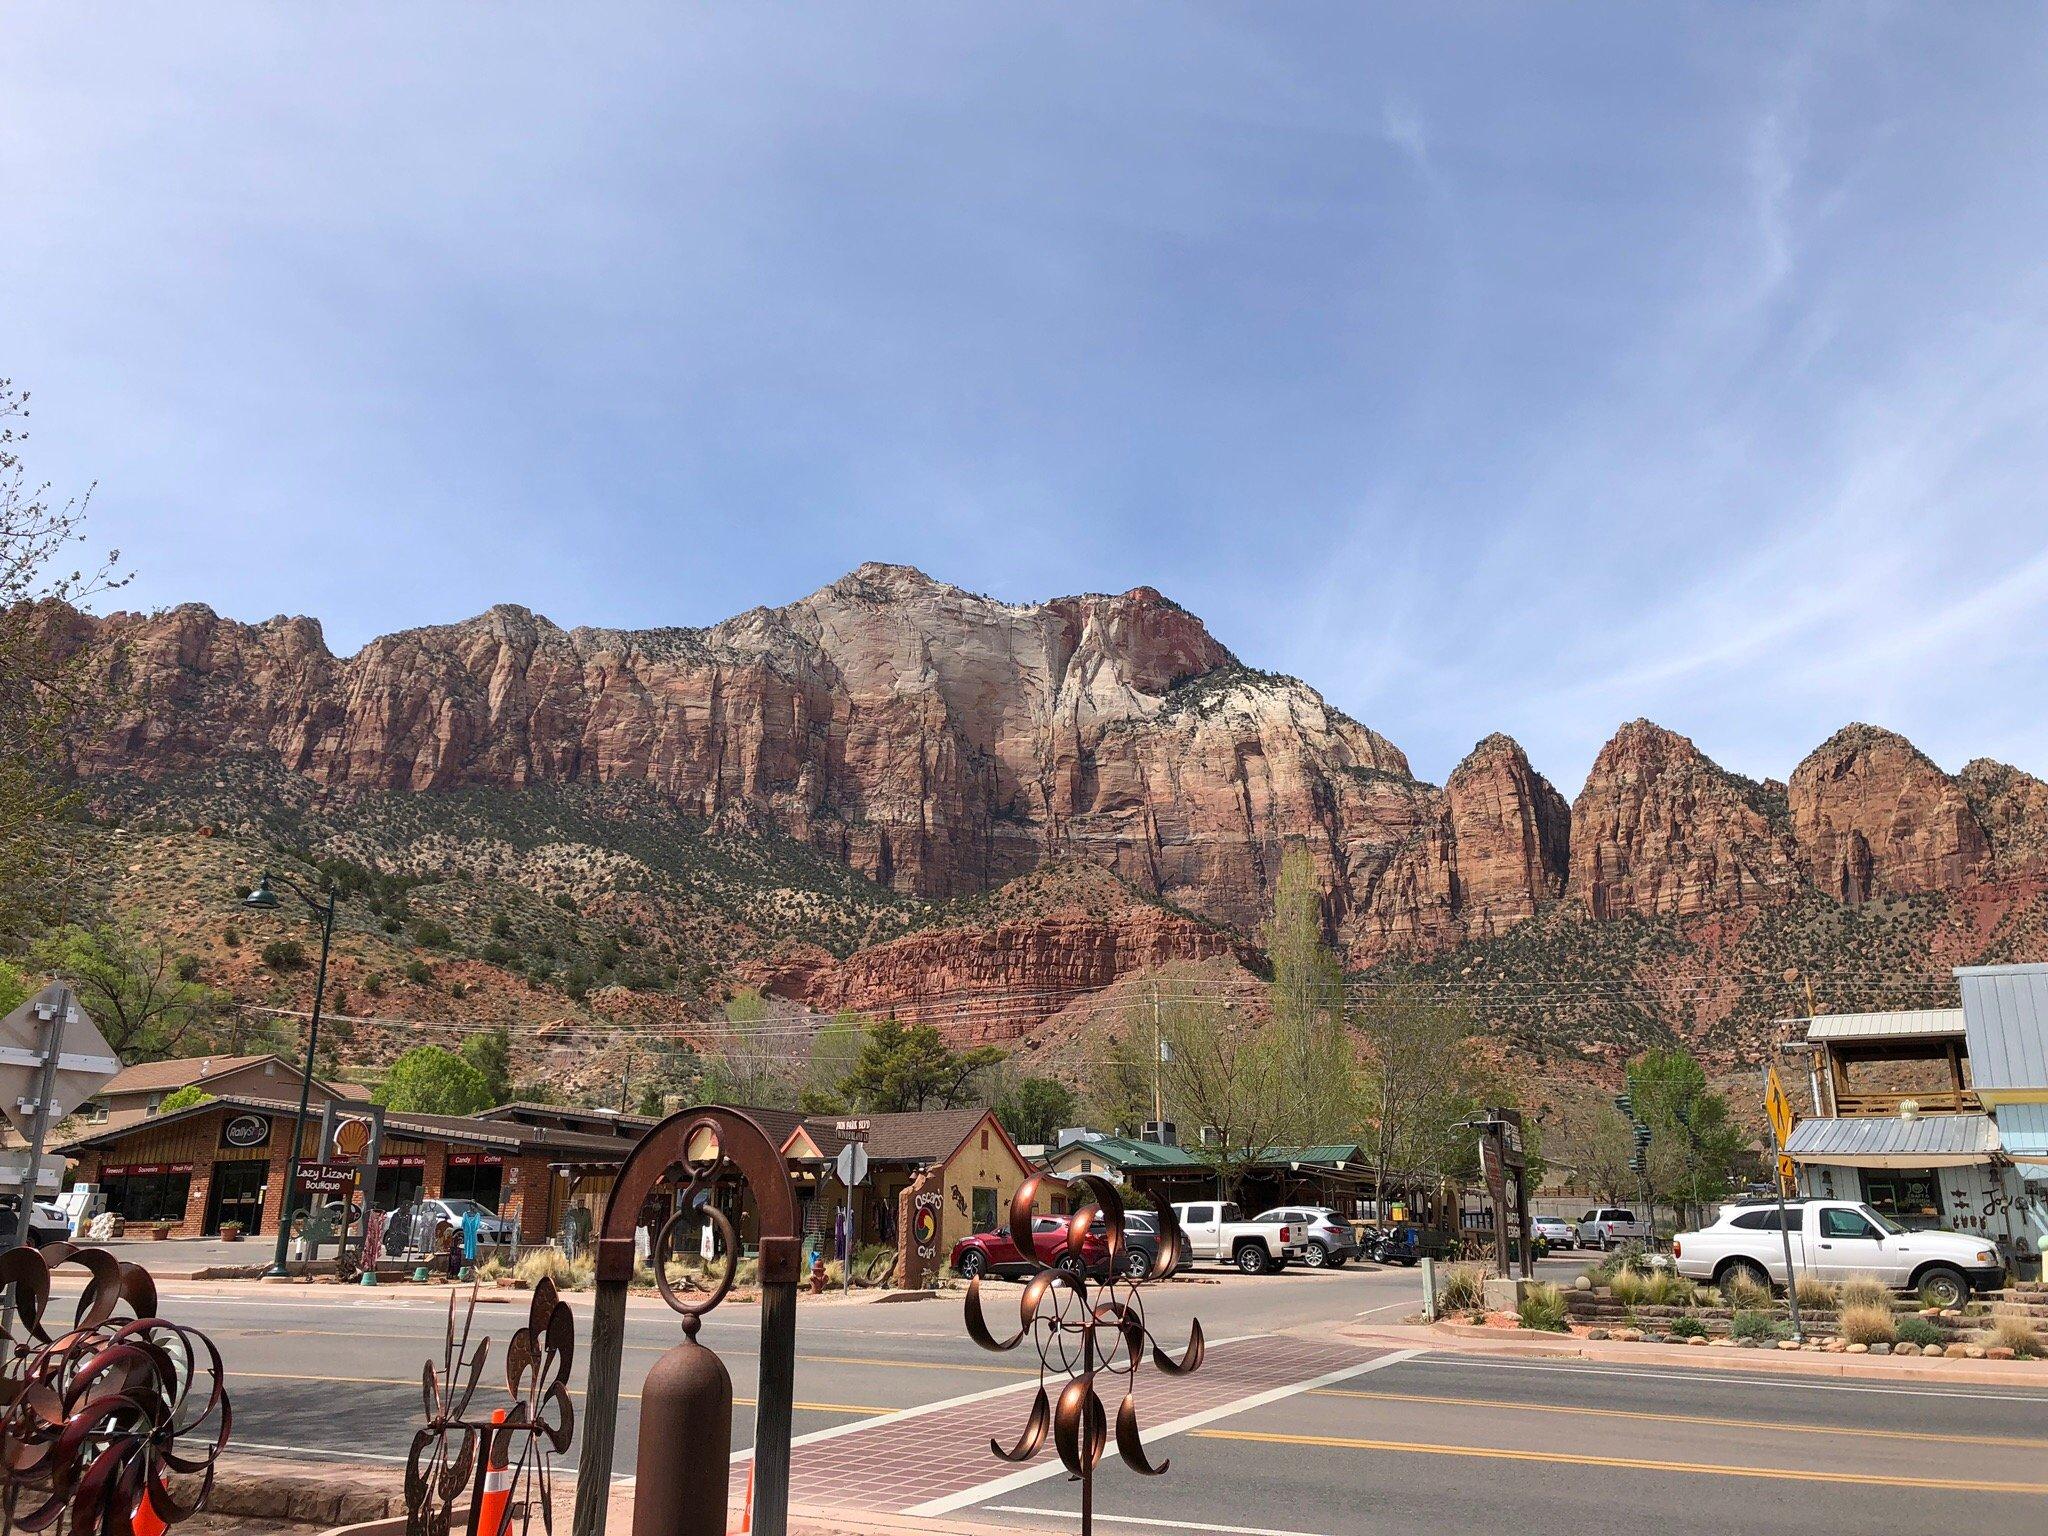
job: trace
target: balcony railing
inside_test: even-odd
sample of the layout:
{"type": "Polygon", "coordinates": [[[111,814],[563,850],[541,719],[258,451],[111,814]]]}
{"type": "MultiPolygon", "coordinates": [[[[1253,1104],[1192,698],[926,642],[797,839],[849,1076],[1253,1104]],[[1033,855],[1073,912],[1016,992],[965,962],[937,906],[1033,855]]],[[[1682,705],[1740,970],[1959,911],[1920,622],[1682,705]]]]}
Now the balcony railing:
{"type": "Polygon", "coordinates": [[[1946,1115],[1984,1112],[1980,1100],[1973,1090],[1915,1092],[1838,1092],[1835,1097],[1836,1113],[1840,1116],[1874,1116],[1897,1117],[1903,1104],[1909,1101],[1915,1103],[1922,1114],[1946,1115]]]}

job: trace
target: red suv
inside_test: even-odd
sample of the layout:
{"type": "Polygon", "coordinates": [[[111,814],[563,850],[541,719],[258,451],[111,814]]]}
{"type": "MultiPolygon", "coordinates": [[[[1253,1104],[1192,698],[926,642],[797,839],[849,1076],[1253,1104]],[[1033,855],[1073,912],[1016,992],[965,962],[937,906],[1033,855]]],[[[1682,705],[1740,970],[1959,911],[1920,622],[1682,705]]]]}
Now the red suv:
{"type": "Polygon", "coordinates": [[[966,1279],[988,1274],[1016,1278],[1027,1276],[1043,1265],[1056,1263],[1066,1269],[1080,1269],[1084,1264],[1091,1273],[1106,1269],[1108,1256],[1106,1240],[1100,1222],[1084,1237],[1080,1257],[1064,1251],[1067,1218],[1042,1216],[1032,1219],[1032,1240],[1039,1256],[1035,1263],[1023,1258],[1005,1230],[999,1229],[964,1237],[955,1245],[950,1257],[951,1268],[966,1279]]]}

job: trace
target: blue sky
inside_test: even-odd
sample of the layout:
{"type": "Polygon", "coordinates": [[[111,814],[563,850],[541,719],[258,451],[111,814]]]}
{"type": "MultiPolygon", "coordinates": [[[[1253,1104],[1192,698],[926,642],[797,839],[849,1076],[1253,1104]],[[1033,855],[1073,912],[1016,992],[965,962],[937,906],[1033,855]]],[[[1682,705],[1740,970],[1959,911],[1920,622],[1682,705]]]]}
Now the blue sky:
{"type": "Polygon", "coordinates": [[[71,489],[95,480],[94,528],[139,570],[129,604],[203,600],[236,617],[312,612],[343,652],[375,633],[520,601],[564,623],[696,624],[799,595],[872,558],[1015,600],[1152,583],[1200,614],[1249,663],[1301,674],[1440,778],[1480,735],[1510,731],[1569,795],[1615,724],[1649,714],[1743,772],[1780,775],[1844,720],[1903,729],[1949,769],[1984,753],[2048,774],[2048,13],[2034,6],[674,6],[110,6],[55,0],[10,6],[0,37],[0,371],[36,392],[31,469],[71,489]]]}

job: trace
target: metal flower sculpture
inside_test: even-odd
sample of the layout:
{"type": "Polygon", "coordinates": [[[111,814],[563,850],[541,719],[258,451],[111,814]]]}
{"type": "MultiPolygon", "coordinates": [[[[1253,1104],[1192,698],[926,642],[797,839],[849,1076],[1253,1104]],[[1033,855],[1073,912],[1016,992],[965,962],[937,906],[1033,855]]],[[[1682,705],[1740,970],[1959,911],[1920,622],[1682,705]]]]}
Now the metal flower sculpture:
{"type": "Polygon", "coordinates": [[[0,1292],[6,1297],[5,1359],[0,1361],[0,1502],[6,1528],[110,1536],[156,1536],[203,1507],[212,1489],[216,1462],[230,1435],[231,1415],[219,1352],[204,1334],[157,1317],[155,1285],[143,1267],[117,1260],[105,1250],[58,1243],[41,1249],[17,1248],[0,1256],[0,1292]],[[70,1325],[53,1338],[44,1325],[53,1269],[69,1265],[85,1270],[86,1280],[70,1325]]]}
{"type": "Polygon", "coordinates": [[[456,1500],[467,1490],[471,1493],[466,1530],[473,1536],[502,1536],[516,1514],[525,1533],[537,1511],[545,1531],[553,1532],[552,1458],[569,1448],[576,1420],[566,1384],[574,1358],[573,1316],[549,1279],[536,1284],[526,1325],[514,1334],[507,1352],[506,1383],[512,1405],[477,1418],[469,1409],[489,1354],[490,1339],[480,1339],[470,1351],[478,1289],[471,1288],[458,1341],[455,1323],[456,1298],[451,1292],[443,1355],[438,1372],[432,1359],[423,1366],[422,1385],[426,1424],[416,1433],[407,1462],[405,1486],[409,1536],[448,1536],[456,1500]]]}
{"type": "Polygon", "coordinates": [[[1061,1464],[1082,1483],[1082,1532],[1092,1530],[1092,1474],[1109,1439],[1102,1385],[1122,1386],[1114,1433],[1119,1457],[1141,1476],[1163,1475],[1170,1462],[1151,1463],[1142,1444],[1135,1391],[1137,1372],[1149,1349],[1155,1366],[1170,1377],[1191,1374],[1203,1363],[1205,1347],[1200,1320],[1192,1322],[1188,1346],[1177,1361],[1152,1337],[1145,1318],[1141,1287],[1175,1273],[1185,1241],[1169,1206],[1157,1204],[1158,1245],[1150,1266],[1126,1270],[1125,1207],[1116,1186],[1099,1176],[1083,1174],[1064,1181],[1043,1174],[1024,1181],[1011,1202],[1007,1228],[1018,1253],[1036,1266],[1020,1297],[1020,1328],[1006,1340],[994,1337],[984,1320],[978,1276],[969,1283],[964,1318],[969,1336],[983,1348],[998,1352],[1016,1348],[1029,1336],[1041,1361],[1039,1387],[1021,1436],[1008,1450],[992,1438],[991,1451],[1000,1459],[1021,1464],[1037,1454],[1050,1431],[1061,1464]],[[1033,1209],[1040,1187],[1048,1181],[1076,1190],[1078,1205],[1047,1254],[1034,1241],[1033,1209]],[[1091,1278],[1083,1244],[1099,1217],[1106,1244],[1106,1278],[1091,1278]],[[1055,1399],[1047,1383],[1056,1375],[1063,1379],[1055,1399]]]}

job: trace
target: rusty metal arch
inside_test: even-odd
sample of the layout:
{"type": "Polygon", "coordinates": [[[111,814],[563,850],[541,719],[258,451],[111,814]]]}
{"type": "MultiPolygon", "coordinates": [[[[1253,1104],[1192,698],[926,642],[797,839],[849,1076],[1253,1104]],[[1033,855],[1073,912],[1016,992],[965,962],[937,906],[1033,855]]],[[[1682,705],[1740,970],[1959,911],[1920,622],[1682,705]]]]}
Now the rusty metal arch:
{"type": "Polygon", "coordinates": [[[635,1268],[634,1234],[639,1210],[672,1168],[703,1169],[708,1149],[713,1165],[731,1165],[753,1190],[759,1214],[758,1272],[761,1289],[761,1327],[755,1439],[755,1529],[764,1536],[785,1536],[787,1521],[797,1288],[801,1270],[801,1240],[797,1231],[796,1199],[781,1152],[760,1125],[742,1112],[723,1106],[698,1106],[676,1112],[649,1129],[629,1152],[607,1201],[595,1246],[597,1287],[586,1388],[586,1428],[578,1469],[572,1536],[602,1536],[612,1473],[627,1289],[635,1268]]]}

